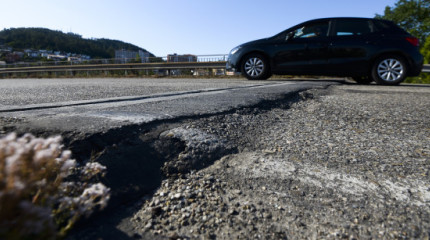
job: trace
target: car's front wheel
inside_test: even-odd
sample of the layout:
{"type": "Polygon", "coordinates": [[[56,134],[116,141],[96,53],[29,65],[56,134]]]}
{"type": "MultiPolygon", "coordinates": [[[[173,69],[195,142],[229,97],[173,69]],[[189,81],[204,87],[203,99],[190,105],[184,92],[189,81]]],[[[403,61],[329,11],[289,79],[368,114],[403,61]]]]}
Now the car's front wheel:
{"type": "Polygon", "coordinates": [[[375,62],[372,69],[372,77],[377,84],[386,85],[397,85],[401,83],[406,77],[407,73],[407,67],[403,58],[393,55],[389,55],[382,57],[378,58],[375,62]]]}
{"type": "Polygon", "coordinates": [[[270,71],[270,67],[267,61],[262,55],[258,54],[251,54],[246,56],[242,62],[242,74],[249,80],[265,80],[269,78],[271,74],[270,71]]]}

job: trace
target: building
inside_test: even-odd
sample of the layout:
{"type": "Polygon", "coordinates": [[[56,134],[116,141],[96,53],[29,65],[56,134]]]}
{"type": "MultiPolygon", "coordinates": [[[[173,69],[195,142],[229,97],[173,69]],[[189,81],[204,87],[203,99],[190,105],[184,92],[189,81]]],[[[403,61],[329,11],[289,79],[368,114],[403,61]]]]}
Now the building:
{"type": "Polygon", "coordinates": [[[24,52],[27,56],[27,57],[32,58],[38,58],[40,57],[40,53],[38,51],[30,49],[25,49],[24,52]]]}
{"type": "Polygon", "coordinates": [[[123,50],[116,50],[115,53],[115,61],[119,63],[126,63],[131,61],[132,60],[136,59],[137,54],[138,53],[134,51],[130,51],[122,49],[123,50]]]}
{"type": "Polygon", "coordinates": [[[11,53],[13,49],[11,48],[13,47],[9,47],[7,46],[1,45],[0,48],[0,53],[11,53]]]}
{"type": "Polygon", "coordinates": [[[67,61],[73,63],[81,63],[82,61],[82,59],[80,57],[70,56],[68,58],[67,56],[67,61]]]}
{"type": "Polygon", "coordinates": [[[134,61],[136,61],[138,58],[140,62],[143,63],[149,62],[150,55],[149,52],[146,52],[142,50],[136,51],[132,51],[121,49],[123,50],[116,50],[115,53],[115,61],[118,63],[126,63],[134,61]]]}
{"type": "Polygon", "coordinates": [[[49,56],[47,55],[52,55],[53,51],[49,50],[39,50],[40,56],[43,57],[47,58],[49,56]]]}
{"type": "Polygon", "coordinates": [[[167,62],[197,62],[197,56],[195,55],[188,54],[182,55],[178,55],[175,53],[176,54],[171,54],[167,55],[167,62]]]}
{"type": "Polygon", "coordinates": [[[146,63],[150,62],[150,53],[148,52],[144,52],[146,51],[139,50],[138,54],[140,58],[142,63],[146,63]]]}
{"type": "Polygon", "coordinates": [[[57,55],[51,54],[47,56],[47,59],[57,61],[62,61],[67,59],[67,57],[63,55],[57,55]]]}

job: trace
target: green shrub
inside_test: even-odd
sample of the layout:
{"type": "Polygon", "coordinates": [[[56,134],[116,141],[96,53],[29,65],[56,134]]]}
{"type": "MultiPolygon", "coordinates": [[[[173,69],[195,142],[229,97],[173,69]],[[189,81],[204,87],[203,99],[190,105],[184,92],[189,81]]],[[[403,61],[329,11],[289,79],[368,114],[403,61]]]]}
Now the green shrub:
{"type": "Polygon", "coordinates": [[[422,73],[417,77],[410,77],[405,80],[405,83],[409,83],[422,84],[430,84],[430,73],[422,73]]]}

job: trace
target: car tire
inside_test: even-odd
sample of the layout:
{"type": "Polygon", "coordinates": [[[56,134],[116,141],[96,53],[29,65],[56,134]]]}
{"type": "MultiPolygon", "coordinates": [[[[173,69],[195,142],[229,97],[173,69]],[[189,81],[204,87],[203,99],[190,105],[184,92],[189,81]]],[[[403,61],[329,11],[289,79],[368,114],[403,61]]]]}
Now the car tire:
{"type": "Polygon", "coordinates": [[[361,85],[369,85],[372,81],[373,83],[373,79],[367,76],[364,76],[360,77],[353,77],[352,79],[356,82],[361,85]]]}
{"type": "Polygon", "coordinates": [[[242,75],[248,79],[249,80],[265,80],[269,78],[271,76],[270,67],[265,57],[260,54],[249,54],[243,58],[241,70],[242,71],[242,75]]]}
{"type": "Polygon", "coordinates": [[[407,66],[404,59],[398,56],[394,55],[387,55],[377,59],[374,64],[372,70],[372,77],[374,81],[378,84],[383,85],[397,85],[401,83],[406,78],[407,74],[407,66]]]}

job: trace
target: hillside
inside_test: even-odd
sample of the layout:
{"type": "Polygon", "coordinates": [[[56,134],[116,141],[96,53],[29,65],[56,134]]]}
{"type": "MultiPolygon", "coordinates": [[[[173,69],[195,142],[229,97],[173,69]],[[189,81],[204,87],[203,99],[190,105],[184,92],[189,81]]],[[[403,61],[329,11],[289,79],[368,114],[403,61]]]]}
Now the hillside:
{"type": "MultiPolygon", "coordinates": [[[[69,53],[73,53],[89,55],[93,58],[115,58],[115,50],[123,49],[133,51],[144,50],[142,51],[149,52],[144,49],[129,43],[122,42],[122,41],[106,39],[86,39],[77,34],[71,33],[64,33],[60,31],[56,31],[43,28],[13,28],[0,31],[0,45],[6,45],[16,49],[40,49],[58,51],[69,53]]],[[[154,56],[151,52],[150,56],[154,56]]]]}

